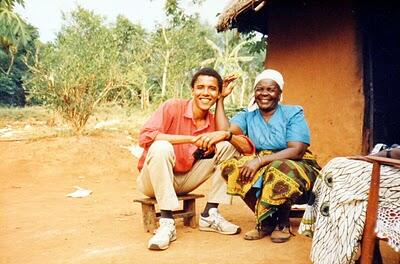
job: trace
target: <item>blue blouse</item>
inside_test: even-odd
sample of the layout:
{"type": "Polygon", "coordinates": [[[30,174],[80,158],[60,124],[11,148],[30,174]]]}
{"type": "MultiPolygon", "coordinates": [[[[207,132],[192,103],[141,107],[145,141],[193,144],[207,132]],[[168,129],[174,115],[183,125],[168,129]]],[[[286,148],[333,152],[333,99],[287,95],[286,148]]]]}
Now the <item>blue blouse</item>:
{"type": "Polygon", "coordinates": [[[287,105],[279,104],[273,115],[268,122],[264,120],[259,109],[257,109],[251,112],[247,111],[241,112],[235,115],[230,121],[231,124],[234,124],[239,126],[244,134],[250,138],[256,147],[257,151],[266,150],[278,151],[287,148],[287,142],[292,141],[297,141],[302,142],[308,145],[310,144],[310,133],[309,128],[304,116],[304,112],[302,106],[287,105]]]}

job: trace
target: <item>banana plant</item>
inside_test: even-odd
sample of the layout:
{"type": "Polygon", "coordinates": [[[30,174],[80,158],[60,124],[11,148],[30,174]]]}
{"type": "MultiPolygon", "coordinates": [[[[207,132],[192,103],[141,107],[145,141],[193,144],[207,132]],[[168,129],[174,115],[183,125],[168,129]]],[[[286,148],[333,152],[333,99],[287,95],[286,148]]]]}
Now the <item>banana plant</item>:
{"type": "Polygon", "coordinates": [[[30,36],[27,27],[27,25],[13,10],[16,3],[23,5],[25,1],[21,0],[2,0],[0,3],[0,46],[3,51],[9,55],[10,59],[7,69],[1,69],[5,75],[9,75],[11,71],[17,53],[19,48],[26,45],[30,39],[30,36]]]}
{"type": "Polygon", "coordinates": [[[218,46],[215,42],[210,39],[206,37],[205,38],[206,43],[211,47],[214,52],[214,56],[205,60],[200,64],[203,66],[211,66],[218,71],[223,76],[229,74],[233,74],[237,75],[240,81],[240,87],[239,91],[235,91],[229,96],[231,104],[237,104],[236,98],[238,93],[239,99],[239,106],[242,107],[244,106],[247,82],[249,78],[247,73],[241,67],[242,63],[246,63],[250,62],[255,58],[252,56],[248,56],[240,55],[240,51],[246,44],[250,42],[249,40],[242,41],[237,44],[231,48],[232,37],[231,39],[228,34],[229,33],[225,33],[223,47],[218,46]]]}

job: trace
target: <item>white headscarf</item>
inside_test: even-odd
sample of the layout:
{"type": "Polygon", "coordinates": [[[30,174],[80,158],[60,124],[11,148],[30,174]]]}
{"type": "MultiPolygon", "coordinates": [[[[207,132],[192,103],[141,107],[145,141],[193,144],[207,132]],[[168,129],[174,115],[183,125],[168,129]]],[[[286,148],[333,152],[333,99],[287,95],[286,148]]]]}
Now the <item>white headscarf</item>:
{"type": "Polygon", "coordinates": [[[281,73],[275,70],[271,69],[266,69],[257,76],[255,80],[253,88],[255,88],[255,87],[259,81],[266,79],[270,79],[275,81],[279,86],[282,92],[283,90],[284,82],[283,77],[281,73]]]}
{"type": "MultiPolygon", "coordinates": [[[[270,79],[275,81],[278,85],[281,91],[283,91],[284,82],[283,77],[281,73],[275,70],[271,69],[266,69],[257,76],[254,83],[253,88],[254,89],[259,81],[266,79],[270,79]]],[[[249,104],[247,108],[248,111],[253,111],[258,108],[257,104],[255,103],[255,99],[253,95],[250,100],[249,104]]],[[[281,93],[280,101],[282,101],[282,95],[281,93]]]]}

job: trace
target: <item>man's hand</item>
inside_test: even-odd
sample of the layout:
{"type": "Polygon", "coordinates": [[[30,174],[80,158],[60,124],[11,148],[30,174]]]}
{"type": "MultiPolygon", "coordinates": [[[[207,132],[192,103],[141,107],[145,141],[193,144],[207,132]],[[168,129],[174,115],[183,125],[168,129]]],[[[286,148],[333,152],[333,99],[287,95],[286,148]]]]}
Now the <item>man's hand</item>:
{"type": "Polygon", "coordinates": [[[234,87],[232,83],[234,81],[238,78],[236,74],[228,74],[223,80],[222,90],[221,97],[224,98],[229,95],[233,91],[234,87]]]}
{"type": "Polygon", "coordinates": [[[206,133],[196,136],[192,141],[197,147],[206,151],[205,155],[211,153],[216,150],[215,149],[215,144],[225,140],[229,137],[229,132],[227,131],[215,131],[213,132],[206,133]]]}
{"type": "Polygon", "coordinates": [[[243,183],[247,183],[251,181],[254,177],[261,166],[261,164],[260,159],[256,157],[255,159],[249,160],[243,164],[243,165],[240,169],[240,175],[238,179],[239,181],[243,183]]]}

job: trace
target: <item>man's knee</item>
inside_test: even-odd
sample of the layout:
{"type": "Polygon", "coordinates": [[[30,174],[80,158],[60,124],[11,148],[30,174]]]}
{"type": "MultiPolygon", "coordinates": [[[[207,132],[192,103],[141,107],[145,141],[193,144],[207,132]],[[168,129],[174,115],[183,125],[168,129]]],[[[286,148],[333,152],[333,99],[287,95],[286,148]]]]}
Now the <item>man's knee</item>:
{"type": "Polygon", "coordinates": [[[236,149],[230,142],[226,141],[222,141],[218,143],[217,142],[216,147],[217,151],[221,152],[222,151],[229,151],[233,152],[237,150],[236,149]]]}
{"type": "Polygon", "coordinates": [[[240,156],[240,154],[232,144],[227,141],[223,141],[216,144],[216,162],[219,163],[227,159],[229,159],[240,156]]]}
{"type": "Polygon", "coordinates": [[[157,140],[152,143],[148,151],[148,156],[149,154],[153,156],[156,155],[168,155],[173,153],[174,151],[172,144],[170,142],[163,140],[157,140]]]}

